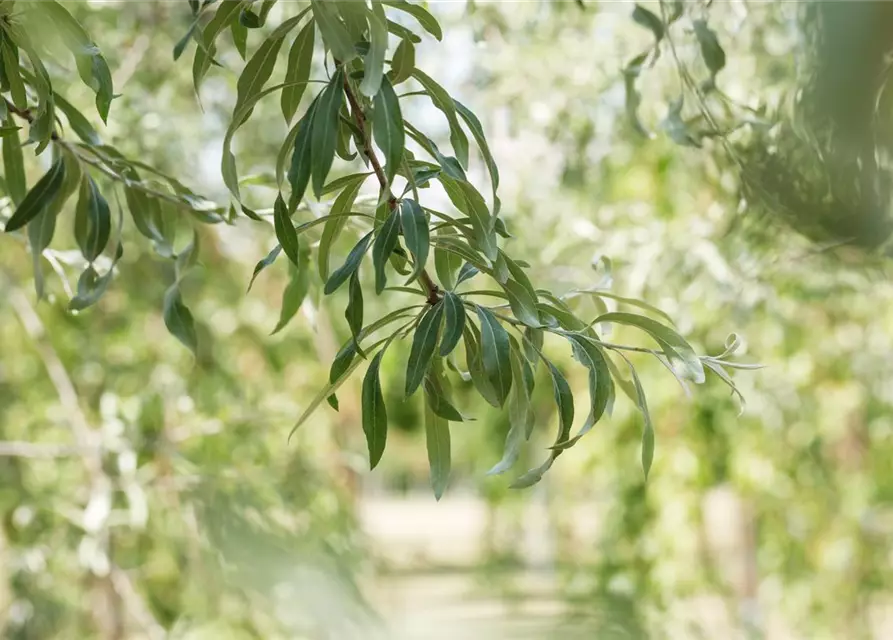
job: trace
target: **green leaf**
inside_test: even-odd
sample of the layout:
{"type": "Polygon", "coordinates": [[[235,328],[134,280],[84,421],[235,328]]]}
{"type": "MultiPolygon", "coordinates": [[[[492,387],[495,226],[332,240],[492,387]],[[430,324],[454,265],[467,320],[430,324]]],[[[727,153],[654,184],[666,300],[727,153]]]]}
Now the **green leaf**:
{"type": "Polygon", "coordinates": [[[314,127],[314,119],[318,104],[320,98],[316,98],[298,124],[298,131],[295,139],[290,168],[288,172],[288,180],[291,187],[291,192],[289,200],[289,211],[294,211],[303,197],[310,180],[312,168],[312,134],[314,127]]]}
{"type": "Polygon", "coordinates": [[[339,114],[342,102],[343,90],[343,70],[339,67],[326,88],[320,96],[319,101],[313,120],[311,136],[312,181],[315,197],[320,197],[333,161],[338,134],[339,114]]]}
{"type": "Polygon", "coordinates": [[[176,284],[168,289],[164,297],[163,312],[164,321],[168,331],[195,354],[197,349],[197,340],[193,317],[188,308],[183,304],[179,288],[176,284]]]}
{"type": "Polygon", "coordinates": [[[448,396],[449,384],[443,373],[442,360],[438,359],[432,363],[424,380],[425,397],[428,407],[438,416],[449,421],[458,422],[464,422],[465,418],[455,407],[448,396]]]}
{"type": "Polygon", "coordinates": [[[310,77],[315,39],[315,25],[311,19],[303,28],[295,39],[290,49],[288,58],[285,82],[294,84],[283,89],[281,96],[281,109],[286,121],[291,121],[302,98],[306,88],[306,83],[310,77]]]}
{"type": "Polygon", "coordinates": [[[77,109],[67,101],[57,94],[54,99],[56,105],[65,115],[72,130],[85,142],[92,145],[97,145],[101,144],[99,135],[84,115],[77,109]]]}
{"type": "Polygon", "coordinates": [[[216,13],[203,29],[201,34],[193,63],[192,71],[194,88],[198,92],[203,79],[210,68],[216,49],[215,42],[217,37],[236,20],[243,5],[242,0],[223,0],[218,6],[216,13]]]}
{"type": "MultiPolygon", "coordinates": [[[[251,110],[242,109],[249,101],[256,100],[256,96],[263,90],[264,85],[271,76],[277,61],[277,57],[286,36],[298,23],[302,17],[302,13],[287,20],[270,34],[268,38],[263,42],[245,66],[237,81],[237,97],[234,109],[234,119],[239,112],[244,112],[244,116],[240,118],[240,126],[251,116],[251,110]]],[[[301,88],[307,85],[296,85],[301,88]]]]}
{"type": "Polygon", "coordinates": [[[643,430],[641,460],[646,481],[647,480],[653,461],[655,440],[652,420],[648,409],[646,396],[635,368],[626,356],[619,354],[626,362],[629,368],[636,394],[636,404],[643,416],[644,421],[643,430]]]}
{"type": "Polygon", "coordinates": [[[357,342],[360,331],[362,330],[364,309],[362,288],[359,278],[359,270],[355,270],[350,278],[349,285],[349,301],[345,311],[345,317],[348,323],[353,338],[357,342]]]}
{"type": "Polygon", "coordinates": [[[502,286],[508,297],[509,303],[513,313],[516,318],[527,326],[536,328],[542,326],[537,309],[537,303],[536,299],[531,297],[529,291],[517,282],[513,280],[509,279],[502,286]]]}
{"type": "Polygon", "coordinates": [[[380,83],[380,88],[374,98],[373,125],[372,132],[376,144],[381,150],[386,163],[386,173],[389,185],[392,181],[402,161],[405,143],[405,136],[403,122],[398,98],[388,78],[383,78],[380,83]]]}
{"type": "Polygon", "coordinates": [[[483,368],[494,390],[500,407],[504,404],[509,394],[512,384],[512,375],[510,359],[509,339],[508,334],[493,314],[482,306],[475,306],[481,327],[481,348],[483,368]]]}
{"type": "Polygon", "coordinates": [[[700,359],[685,339],[674,330],[650,318],[635,314],[619,312],[613,312],[598,317],[595,323],[613,322],[637,327],[648,333],[658,342],[667,358],[682,363],[684,374],[698,384],[702,383],[705,379],[704,369],[700,359]]]}
{"type": "Polygon", "coordinates": [[[466,356],[466,364],[473,384],[480,395],[491,405],[497,408],[501,407],[497,394],[484,370],[480,342],[480,334],[473,322],[466,322],[464,337],[466,356]]]}
{"type": "Polygon", "coordinates": [[[343,265],[334,272],[325,283],[324,294],[329,295],[339,288],[359,266],[368,248],[368,246],[372,238],[373,232],[370,232],[363,236],[348,255],[343,265]]]}
{"type": "Polygon", "coordinates": [[[497,191],[499,183],[499,177],[498,168],[490,150],[481,123],[475,114],[469,109],[454,99],[453,101],[457,111],[471,131],[486,164],[490,178],[492,189],[494,220],[501,208],[501,202],[497,195],[497,191]]]}
{"type": "MultiPolygon", "coordinates": [[[[444,173],[455,180],[464,181],[468,179],[460,163],[456,158],[442,154],[436,144],[429,138],[407,121],[404,121],[404,125],[410,137],[414,140],[429,154],[436,160],[444,173]]],[[[433,173],[424,179],[417,179],[417,182],[421,183],[433,177],[437,177],[437,173],[433,173]]]]}
{"type": "Polygon", "coordinates": [[[456,285],[456,272],[462,267],[462,258],[447,250],[439,246],[435,246],[434,255],[435,270],[442,286],[447,290],[453,290],[456,285]]]}
{"type": "Polygon", "coordinates": [[[445,329],[439,353],[442,357],[448,356],[455,348],[462,337],[464,332],[466,316],[463,304],[460,298],[450,291],[446,291],[443,299],[443,303],[445,308],[445,329]]]}
{"type": "MultiPolygon", "coordinates": [[[[234,21],[230,26],[231,35],[235,46],[241,58],[245,60],[247,56],[247,40],[248,32],[247,27],[239,22],[234,21]]],[[[176,60],[179,56],[176,52],[176,46],[174,58],[176,60]]]]}
{"type": "Polygon", "coordinates": [[[187,31],[175,45],[173,49],[173,60],[177,61],[193,38],[196,30],[199,24],[197,20],[194,20],[191,24],[187,31]]]}
{"type": "Polygon", "coordinates": [[[586,337],[575,334],[565,334],[573,349],[574,357],[589,370],[590,412],[585,424],[573,438],[557,441],[553,449],[560,450],[570,448],[592,428],[601,419],[612,400],[614,393],[613,382],[608,365],[608,360],[599,347],[586,337]]]}
{"type": "Polygon", "coordinates": [[[435,498],[439,501],[449,481],[451,462],[451,447],[449,425],[447,420],[436,415],[431,408],[426,406],[425,417],[426,441],[430,472],[430,479],[435,498]]]}
{"type": "Polygon", "coordinates": [[[479,270],[470,263],[464,263],[460,269],[456,283],[457,286],[465,281],[470,279],[479,274],[479,270]]]}
{"type": "Polygon", "coordinates": [[[47,206],[51,203],[62,186],[65,176],[65,165],[61,158],[56,160],[49,170],[37,182],[21,201],[12,217],[6,222],[5,232],[11,232],[23,227],[33,219],[47,206]]]}
{"type": "Polygon", "coordinates": [[[535,367],[539,359],[539,355],[542,350],[544,342],[544,330],[527,327],[524,332],[523,347],[528,362],[535,367]]]}
{"type": "Polygon", "coordinates": [[[43,250],[47,248],[51,242],[55,231],[56,221],[56,214],[49,206],[43,208],[40,214],[27,225],[35,282],[36,295],[38,300],[42,299],[44,291],[43,282],[43,274],[41,266],[41,258],[43,250]]]}
{"type": "Polygon", "coordinates": [[[4,32],[2,40],[0,40],[0,56],[2,60],[5,78],[8,82],[10,95],[12,99],[12,103],[18,108],[23,110],[27,108],[27,96],[25,86],[20,74],[19,67],[19,54],[18,49],[12,42],[4,32]]]}
{"type": "Polygon", "coordinates": [[[339,236],[348,219],[345,214],[350,212],[359,191],[368,174],[355,174],[345,186],[332,205],[329,218],[325,223],[317,252],[317,260],[320,277],[324,281],[329,277],[329,261],[332,246],[339,236]]]}
{"type": "Polygon", "coordinates": [[[439,179],[452,203],[460,211],[468,215],[471,221],[474,239],[481,252],[491,261],[495,261],[499,253],[496,236],[492,228],[490,215],[483,197],[470,183],[463,181],[456,181],[441,174],[439,179]]]}
{"type": "Polygon", "coordinates": [[[261,271],[262,271],[273,264],[282,250],[281,245],[277,244],[268,254],[265,258],[261,259],[256,265],[249,283],[246,293],[250,292],[254,282],[261,271]]]}
{"type": "Polygon", "coordinates": [[[637,299],[620,296],[607,291],[597,290],[581,290],[573,293],[576,294],[584,294],[598,298],[605,298],[617,301],[619,303],[639,308],[652,313],[658,315],[669,323],[674,324],[672,318],[666,313],[660,309],[643,301],[637,299]]]}
{"type": "Polygon", "coordinates": [[[436,349],[439,331],[443,316],[444,306],[442,300],[428,309],[415,331],[407,368],[405,380],[405,397],[411,396],[422,383],[436,349]]]}
{"type": "Polygon", "coordinates": [[[376,294],[381,294],[386,285],[386,274],[385,270],[388,260],[397,244],[400,230],[400,220],[398,208],[394,208],[379,229],[374,243],[372,256],[375,273],[375,286],[376,294]]]}
{"type": "Polygon", "coordinates": [[[374,469],[380,461],[386,446],[388,425],[388,419],[379,377],[380,363],[385,352],[386,346],[376,354],[370,363],[363,381],[362,390],[362,423],[367,442],[370,462],[370,469],[374,469]]]}
{"type": "Polygon", "coordinates": [[[651,134],[642,123],[638,114],[638,109],[641,103],[641,96],[636,86],[636,82],[640,74],[648,55],[647,52],[639,55],[632,59],[627,65],[624,70],[625,102],[626,114],[634,131],[646,138],[650,138],[651,134]]]}
{"type": "Polygon", "coordinates": [[[651,11],[637,4],[636,3],[632,16],[633,20],[641,26],[652,31],[658,44],[663,38],[665,33],[665,28],[661,19],[651,11]]]}
{"type": "Polygon", "coordinates": [[[413,256],[414,266],[413,270],[406,282],[416,280],[425,268],[429,251],[429,242],[430,244],[428,221],[424,212],[416,201],[408,198],[402,201],[400,209],[402,224],[402,229],[406,247],[413,256]]]}
{"type": "Polygon", "coordinates": [[[299,261],[299,253],[298,236],[290,217],[285,203],[280,194],[278,194],[274,204],[274,227],[277,238],[282,248],[290,260],[294,265],[298,265],[299,261]]]}
{"type": "Polygon", "coordinates": [[[726,61],[726,55],[714,31],[710,29],[705,20],[694,20],[693,23],[695,34],[698,40],[704,61],[713,78],[725,67],[726,61]]]}
{"type": "MultiPolygon", "coordinates": [[[[509,418],[510,428],[506,436],[503,457],[495,466],[488,471],[486,475],[497,475],[503,473],[512,467],[517,460],[523,442],[528,438],[533,425],[534,416],[530,400],[530,390],[526,384],[517,383],[513,387],[511,397],[509,401],[509,418]]],[[[514,380],[521,381],[524,377],[524,366],[523,357],[518,350],[516,345],[513,341],[512,346],[511,362],[514,380]]]]}
{"type": "MultiPolygon", "coordinates": [[[[572,393],[570,387],[562,373],[548,360],[544,360],[549,370],[553,385],[553,393],[559,413],[559,430],[556,439],[556,444],[565,441],[569,436],[574,416],[574,406],[572,393]]],[[[541,481],[544,475],[551,467],[562,450],[553,450],[545,462],[539,467],[530,470],[512,483],[511,488],[527,488],[541,481]]]]}
{"type": "Polygon", "coordinates": [[[315,21],[318,25],[325,44],[332,52],[334,57],[341,63],[348,62],[357,56],[353,40],[344,25],[339,19],[334,3],[321,0],[311,0],[311,7],[315,21]]]}
{"type": "Polygon", "coordinates": [[[79,199],[75,215],[75,237],[83,255],[87,261],[92,262],[101,254],[107,245],[110,233],[111,223],[110,209],[108,203],[99,190],[95,182],[89,175],[85,175],[81,183],[79,199]]]}
{"type": "MultiPolygon", "coordinates": [[[[270,335],[276,334],[283,329],[298,311],[309,289],[309,250],[304,242],[299,242],[299,261],[297,265],[289,262],[290,279],[283,292],[279,321],[270,335]]],[[[274,251],[278,254],[278,246],[274,251]]],[[[257,271],[256,267],[255,276],[257,271]]]]}
{"type": "MultiPolygon", "coordinates": [[[[18,132],[3,138],[2,143],[2,152],[4,168],[3,178],[4,177],[7,191],[14,204],[20,205],[26,195],[27,191],[23,154],[18,132]]],[[[8,123],[9,119],[3,122],[8,123]]]]}
{"type": "Polygon", "coordinates": [[[413,72],[413,77],[422,85],[434,104],[446,117],[449,124],[451,144],[461,165],[464,169],[468,169],[469,145],[467,137],[461,127],[457,118],[455,104],[453,100],[443,87],[442,87],[426,74],[417,68],[413,72]]]}
{"type": "Polygon", "coordinates": [[[372,11],[366,13],[369,27],[370,45],[369,50],[365,57],[363,79],[360,85],[360,91],[366,96],[371,98],[377,94],[383,78],[383,69],[388,43],[387,19],[380,1],[372,0],[372,11]]]}
{"type": "Polygon", "coordinates": [[[428,11],[418,4],[412,4],[403,0],[382,0],[384,4],[405,12],[414,17],[424,29],[439,41],[442,40],[442,31],[438,22],[428,11]]]}
{"type": "Polygon", "coordinates": [[[697,134],[693,133],[689,130],[688,124],[682,119],[683,97],[681,94],[679,98],[671,102],[666,116],[661,123],[661,127],[665,130],[672,140],[681,146],[685,146],[697,148],[701,148],[701,142],[697,134]]]}
{"type": "Polygon", "coordinates": [[[392,85],[395,86],[410,78],[415,67],[415,47],[410,39],[405,38],[400,41],[393,55],[391,65],[391,70],[388,76],[392,85]]]}
{"type": "Polygon", "coordinates": [[[84,29],[62,5],[54,0],[46,0],[38,5],[60,30],[62,39],[73,54],[82,81],[96,93],[96,108],[103,122],[107,121],[108,113],[114,94],[111,72],[102,54],[84,29]]]}
{"type": "Polygon", "coordinates": [[[92,265],[88,265],[79,278],[77,288],[77,293],[70,301],[68,307],[69,311],[80,311],[96,303],[104,293],[112,279],[115,267],[123,254],[123,248],[119,241],[111,267],[103,276],[99,276],[92,265]]]}

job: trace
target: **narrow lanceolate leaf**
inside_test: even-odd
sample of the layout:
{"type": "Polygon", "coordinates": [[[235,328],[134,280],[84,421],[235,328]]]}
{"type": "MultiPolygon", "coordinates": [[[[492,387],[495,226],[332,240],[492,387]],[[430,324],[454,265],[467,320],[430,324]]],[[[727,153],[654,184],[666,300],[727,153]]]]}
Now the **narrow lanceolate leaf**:
{"type": "Polygon", "coordinates": [[[167,290],[164,298],[163,313],[164,321],[168,331],[195,354],[197,347],[197,340],[193,317],[190,311],[183,303],[178,285],[174,285],[167,290]]]}
{"type": "Polygon", "coordinates": [[[424,29],[438,40],[442,40],[442,31],[438,22],[427,10],[418,4],[413,4],[404,0],[383,0],[384,4],[405,12],[414,17],[424,29]]]}
{"type": "Polygon", "coordinates": [[[218,6],[216,13],[203,29],[199,39],[199,45],[196,50],[192,71],[194,88],[198,92],[201,84],[212,63],[212,59],[216,52],[215,42],[217,37],[237,19],[243,4],[242,0],[223,0],[218,6]]]}
{"type": "Polygon", "coordinates": [[[491,217],[481,194],[469,183],[465,181],[458,181],[441,174],[439,179],[452,203],[460,211],[469,216],[472,225],[473,237],[478,249],[491,261],[495,261],[498,257],[498,248],[496,236],[491,223],[491,217]]]}
{"type": "Polygon", "coordinates": [[[503,473],[513,466],[519,455],[521,447],[533,423],[533,412],[530,400],[530,390],[527,385],[520,382],[524,377],[524,367],[523,356],[513,342],[511,359],[513,378],[519,382],[513,386],[511,397],[509,401],[509,417],[510,427],[506,437],[503,456],[499,463],[488,471],[488,475],[495,475],[503,473]]]}
{"type": "Polygon", "coordinates": [[[297,233],[289,215],[287,207],[281,195],[282,194],[278,194],[274,206],[274,229],[280,245],[290,260],[294,265],[298,265],[299,261],[299,249],[297,233]]]}
{"type": "Polygon", "coordinates": [[[598,317],[595,323],[612,322],[635,326],[650,334],[662,348],[668,359],[682,363],[684,374],[698,384],[705,381],[704,369],[700,359],[685,339],[674,330],[650,318],[636,314],[617,312],[613,312],[598,317]]]}
{"type": "Polygon", "coordinates": [[[304,27],[295,39],[289,52],[285,81],[289,86],[283,88],[281,96],[281,109],[286,121],[291,121],[306,89],[306,83],[309,79],[310,75],[315,38],[315,23],[311,20],[304,27]]]}
{"type": "Polygon", "coordinates": [[[362,423],[367,442],[370,462],[370,469],[374,469],[381,459],[386,446],[388,423],[387,413],[381,388],[379,373],[381,361],[385,352],[385,347],[373,357],[364,378],[362,389],[362,423]]]}
{"type": "MultiPolygon", "coordinates": [[[[568,383],[564,376],[552,363],[545,360],[549,370],[553,386],[553,393],[558,410],[559,420],[559,429],[556,438],[556,444],[567,440],[571,430],[574,416],[574,405],[572,392],[568,383]]],[[[562,450],[554,448],[550,455],[542,465],[527,472],[512,483],[511,488],[524,488],[529,487],[541,481],[544,475],[551,467],[557,457],[561,454],[562,450]]]]}
{"type": "MultiPolygon", "coordinates": [[[[3,175],[8,193],[14,204],[19,205],[25,197],[27,190],[22,149],[18,131],[11,135],[4,137],[2,141],[2,151],[4,170],[3,175]]],[[[3,124],[7,124],[10,120],[5,120],[3,124]]]]}
{"type": "Polygon", "coordinates": [[[25,86],[20,74],[18,49],[4,33],[3,37],[0,41],[0,57],[2,57],[2,61],[5,79],[9,86],[9,90],[12,101],[15,106],[20,109],[27,109],[27,96],[25,86]]]}
{"type": "Polygon", "coordinates": [[[407,198],[402,201],[400,211],[402,223],[402,229],[406,247],[413,256],[414,264],[413,270],[406,282],[412,281],[419,277],[426,265],[430,243],[428,220],[424,212],[417,202],[407,198]]]}
{"type": "Polygon", "coordinates": [[[50,207],[44,207],[41,213],[27,225],[35,282],[35,289],[38,300],[43,299],[44,287],[43,274],[41,264],[41,258],[43,250],[48,247],[52,240],[55,231],[56,221],[56,213],[52,211],[50,207]]]}
{"type": "Polygon", "coordinates": [[[467,322],[464,335],[467,368],[473,384],[480,395],[491,405],[497,408],[502,406],[497,394],[484,369],[480,343],[480,334],[473,322],[467,322]]]}
{"type": "Polygon", "coordinates": [[[310,0],[314,18],[319,27],[323,40],[336,59],[342,62],[347,62],[356,57],[357,55],[353,40],[345,26],[339,20],[335,3],[325,0],[310,0]]]}
{"type": "Polygon", "coordinates": [[[608,365],[608,360],[600,348],[589,338],[575,334],[565,334],[572,346],[574,357],[589,370],[590,415],[585,425],[575,437],[567,442],[560,443],[563,449],[572,446],[601,419],[614,395],[613,382],[608,365]]]}
{"type": "Polygon", "coordinates": [[[502,287],[507,294],[510,306],[515,317],[527,326],[536,328],[542,325],[539,318],[536,298],[531,297],[529,291],[514,280],[509,279],[502,287]]]}
{"type": "MultiPolygon", "coordinates": [[[[456,286],[456,272],[462,267],[462,258],[436,244],[434,252],[434,256],[435,270],[442,287],[447,290],[453,290],[456,286]]],[[[442,237],[453,230],[445,228],[438,233],[442,234],[434,237],[442,237]]]]}
{"type": "Polygon", "coordinates": [[[374,243],[372,256],[375,273],[375,290],[378,295],[385,289],[387,279],[385,269],[392,252],[397,245],[400,228],[400,218],[398,209],[394,208],[379,229],[374,243]]]}
{"type": "Polygon", "coordinates": [[[332,274],[326,282],[324,289],[324,294],[329,295],[339,288],[352,274],[358,267],[368,249],[369,244],[372,238],[373,232],[369,232],[358,242],[348,255],[343,265],[334,272],[332,274]]]}
{"type": "Polygon", "coordinates": [[[464,332],[466,316],[464,307],[460,298],[451,291],[447,291],[444,296],[443,302],[445,309],[445,327],[439,353],[443,357],[448,356],[455,348],[462,337],[464,332]]]}
{"type": "MultiPolygon", "coordinates": [[[[277,57],[286,36],[298,23],[302,16],[297,16],[289,19],[272,32],[251,57],[245,66],[237,82],[237,96],[233,114],[239,113],[249,100],[255,98],[263,89],[264,85],[271,76],[277,61],[277,57]]],[[[243,115],[241,124],[250,117],[250,110],[243,115]]]]}
{"type": "Polygon", "coordinates": [[[647,480],[653,461],[655,441],[654,430],[653,425],[648,407],[645,393],[637,373],[631,362],[622,354],[620,354],[627,364],[629,368],[636,394],[636,404],[643,416],[644,422],[643,429],[641,458],[644,475],[647,480]]]}
{"type": "Polygon", "coordinates": [[[104,58],[96,45],[92,41],[87,33],[62,4],[52,0],[41,2],[38,6],[46,12],[60,32],[63,41],[74,55],[79,74],[83,82],[96,93],[96,105],[98,113],[104,122],[107,120],[109,108],[114,95],[111,72],[104,58]]]}
{"type": "Polygon", "coordinates": [[[317,261],[320,278],[324,281],[328,279],[329,273],[329,261],[332,246],[340,235],[347,221],[347,215],[351,210],[360,189],[368,174],[353,175],[351,181],[345,184],[341,192],[333,203],[329,213],[330,217],[325,223],[317,252],[317,261]]]}
{"type": "Polygon", "coordinates": [[[108,203],[101,193],[95,182],[89,175],[85,175],[81,183],[79,199],[75,215],[75,237],[83,255],[89,262],[93,262],[104,250],[108,242],[111,226],[111,215],[108,203]]]}
{"type": "Polygon", "coordinates": [[[363,325],[364,305],[362,287],[359,278],[359,270],[357,270],[350,276],[349,287],[349,300],[345,312],[345,317],[348,323],[352,336],[358,345],[359,335],[363,325]]]}
{"type": "Polygon", "coordinates": [[[428,309],[415,331],[407,367],[405,383],[405,395],[409,398],[421,384],[427,371],[436,348],[438,336],[443,316],[444,306],[442,300],[428,309]]]}
{"type": "Polygon", "coordinates": [[[457,119],[455,105],[452,99],[443,87],[442,87],[426,74],[418,69],[414,69],[413,76],[423,87],[435,106],[446,116],[450,129],[450,140],[456,156],[463,168],[468,169],[469,149],[468,140],[457,119]]]}
{"type": "Polygon", "coordinates": [[[258,262],[255,267],[246,293],[250,291],[254,282],[261,271],[273,264],[282,250],[281,245],[277,244],[268,254],[267,256],[259,261],[258,262]]]}
{"type": "Polygon", "coordinates": [[[386,173],[390,184],[401,165],[405,143],[405,136],[403,122],[398,98],[388,78],[382,78],[380,88],[375,96],[373,103],[373,136],[376,144],[382,151],[386,164],[386,173]]]}
{"type": "Polygon", "coordinates": [[[635,22],[645,28],[651,30],[654,35],[657,44],[664,38],[665,28],[663,22],[658,16],[651,11],[637,4],[636,4],[633,11],[632,17],[635,22]]]}
{"type": "Polygon", "coordinates": [[[451,447],[449,425],[447,420],[436,415],[430,407],[426,407],[425,417],[426,439],[432,489],[437,500],[441,498],[449,480],[451,461],[451,447]]]}
{"type": "Polygon", "coordinates": [[[388,76],[392,85],[396,86],[411,77],[413,69],[415,68],[415,47],[410,39],[403,38],[392,56],[391,69],[388,76]]]}
{"type": "Polygon", "coordinates": [[[495,392],[500,405],[504,404],[509,394],[512,384],[512,373],[511,369],[509,339],[508,334],[494,315],[489,310],[477,305],[477,313],[481,328],[481,351],[484,370],[495,392]]]}
{"type": "Polygon", "coordinates": [[[720,70],[724,69],[726,62],[726,55],[714,31],[708,27],[707,23],[703,20],[694,20],[693,25],[695,30],[695,34],[699,42],[703,58],[708,69],[714,78],[720,70]]]}
{"type": "Polygon", "coordinates": [[[318,97],[298,123],[298,131],[295,139],[290,168],[287,175],[291,190],[289,201],[289,211],[294,211],[302,199],[310,180],[312,167],[311,142],[314,123],[314,118],[319,100],[318,97]]]}
{"type": "Polygon", "coordinates": [[[458,422],[464,422],[465,418],[452,403],[448,396],[448,385],[442,371],[442,363],[436,361],[430,368],[424,380],[425,397],[428,407],[438,416],[449,421],[458,422]]]}
{"type": "Polygon", "coordinates": [[[333,162],[338,133],[339,113],[342,104],[343,88],[343,72],[340,66],[321,95],[314,116],[311,135],[312,181],[314,193],[317,198],[321,196],[326,179],[333,162]]]}
{"type": "Polygon", "coordinates": [[[490,178],[492,190],[494,220],[501,208],[501,202],[497,195],[497,191],[499,184],[499,175],[497,165],[493,157],[486,139],[481,123],[475,114],[469,109],[454,99],[454,103],[457,111],[471,131],[486,164],[490,178]]]}
{"type": "Polygon", "coordinates": [[[388,39],[387,18],[381,3],[376,0],[372,0],[372,11],[366,13],[369,29],[370,42],[369,49],[364,61],[364,75],[359,90],[366,96],[371,98],[377,94],[382,81],[384,62],[387,50],[388,39]]]}
{"type": "Polygon", "coordinates": [[[72,131],[85,142],[92,145],[97,145],[101,144],[99,135],[84,115],[70,103],[57,94],[54,98],[56,106],[64,113],[72,131]]]}
{"type": "Polygon", "coordinates": [[[68,307],[69,311],[79,311],[87,308],[98,302],[112,280],[114,269],[123,254],[123,248],[119,241],[111,268],[100,277],[91,264],[84,270],[78,280],[77,293],[70,301],[68,307]]]}
{"type": "Polygon", "coordinates": [[[309,249],[303,241],[299,240],[299,265],[289,264],[290,279],[283,293],[279,320],[271,335],[277,333],[283,329],[298,311],[309,289],[309,249]]]}
{"type": "Polygon", "coordinates": [[[5,232],[11,232],[23,227],[38,215],[55,197],[62,185],[65,177],[65,166],[63,161],[60,157],[52,166],[38,181],[24,197],[13,215],[7,222],[5,228],[5,232]]]}
{"type": "MultiPolygon", "coordinates": [[[[235,46],[241,58],[245,60],[247,56],[247,39],[248,31],[247,27],[239,22],[233,22],[230,26],[231,35],[235,46]]],[[[176,60],[179,56],[179,55],[175,46],[174,59],[176,60]]]]}

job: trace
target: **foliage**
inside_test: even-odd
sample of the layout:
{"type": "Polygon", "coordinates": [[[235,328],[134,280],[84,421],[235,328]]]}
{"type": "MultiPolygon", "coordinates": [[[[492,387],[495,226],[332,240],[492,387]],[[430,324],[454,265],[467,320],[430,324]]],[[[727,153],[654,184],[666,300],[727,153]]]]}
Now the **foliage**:
{"type": "MultiPolygon", "coordinates": [[[[291,271],[277,332],[299,308],[314,279],[328,296],[346,290],[345,318],[352,333],[332,362],[328,384],[307,406],[291,432],[299,428],[324,400],[338,409],[337,391],[366,358],[371,360],[364,383],[363,410],[371,467],[381,458],[387,440],[388,416],[377,376],[387,349],[396,340],[412,342],[405,374],[405,398],[424,388],[431,482],[437,497],[445,490],[451,464],[450,423],[465,420],[449,396],[449,378],[471,380],[481,397],[496,408],[509,407],[512,423],[503,460],[492,472],[508,471],[533,429],[530,401],[540,361],[548,371],[560,415],[558,435],[545,462],[514,481],[520,487],[538,483],[555,459],[611,411],[618,386],[643,413],[642,464],[647,477],[653,456],[654,434],[642,385],[625,351],[650,353],[681,381],[704,382],[707,370],[736,390],[726,368],[749,367],[729,360],[735,341],[719,356],[701,356],[654,308],[597,286],[570,294],[591,296],[600,312],[592,320],[577,316],[564,298],[532,284],[524,263],[502,250],[499,239],[511,237],[500,212],[499,174],[478,117],[413,63],[422,37],[395,19],[406,13],[435,40],[443,37],[438,21],[421,6],[395,0],[349,3],[313,0],[303,10],[288,4],[288,16],[273,30],[265,27],[273,2],[189,2],[194,21],[173,50],[180,59],[194,43],[192,79],[197,94],[223,51],[220,37],[228,33],[245,64],[238,80],[236,101],[223,140],[221,172],[231,203],[227,208],[200,197],[178,180],[101,143],[85,117],[53,90],[53,82],[42,61],[55,38],[32,37],[51,29],[74,56],[82,81],[95,92],[97,112],[105,120],[115,94],[105,58],[66,7],[55,2],[2,5],[5,107],[3,144],[7,194],[15,207],[6,224],[6,232],[26,231],[34,260],[38,296],[43,292],[42,256],[48,256],[59,216],[75,192],[74,235],[85,265],[69,307],[74,312],[93,305],[106,291],[123,254],[121,193],[135,227],[161,257],[173,261],[174,278],[163,297],[163,316],[169,332],[197,355],[199,347],[196,320],[183,297],[182,282],[201,255],[197,224],[233,223],[239,213],[261,224],[271,216],[278,245],[256,265],[252,281],[284,253],[291,271]],[[283,118],[291,127],[277,155],[274,175],[250,182],[240,177],[234,147],[236,135],[265,100],[278,94],[283,118]],[[589,376],[588,418],[574,436],[571,387],[544,351],[546,333],[565,342],[589,376]],[[447,120],[452,156],[402,116],[404,102],[425,95],[447,120]],[[19,131],[14,122],[26,122],[37,154],[49,149],[53,164],[27,189],[19,131]],[[370,251],[376,297],[385,293],[396,302],[388,312],[368,324],[365,319],[363,266],[370,251]],[[606,342],[601,331],[611,325],[628,325],[654,341],[657,349],[606,342]],[[492,194],[489,203],[468,177],[470,158],[469,132],[487,168],[492,194]],[[330,269],[331,255],[341,237],[355,232],[359,238],[338,268],[330,269]],[[453,209],[450,213],[429,207],[421,196],[436,188],[444,191],[453,209]],[[332,177],[335,156],[348,163],[359,157],[368,170],[332,177]],[[274,188],[273,207],[255,208],[251,192],[274,188]],[[375,182],[371,207],[360,207],[359,193],[367,182],[375,182]],[[647,313],[607,312],[606,298],[647,313]],[[263,41],[249,54],[245,38],[254,30],[263,32],[263,41]],[[271,80],[289,41],[283,83],[271,80]],[[55,122],[59,112],[79,142],[55,122]],[[317,249],[317,270],[311,269],[310,248],[317,249]],[[111,202],[119,214],[113,224],[111,202]],[[310,102],[296,119],[301,103],[310,102]]],[[[725,61],[713,32],[699,21],[695,27],[713,80],[725,61]]],[[[656,16],[639,7],[635,18],[653,30],[658,45],[666,34],[656,16]]]]}

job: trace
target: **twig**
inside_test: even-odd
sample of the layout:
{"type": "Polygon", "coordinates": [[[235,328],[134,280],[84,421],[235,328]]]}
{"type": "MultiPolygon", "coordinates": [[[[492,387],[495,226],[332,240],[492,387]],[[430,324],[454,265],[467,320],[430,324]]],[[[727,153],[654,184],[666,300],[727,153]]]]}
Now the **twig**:
{"type": "MultiPolygon", "coordinates": [[[[363,139],[364,153],[368,158],[380,185],[381,191],[386,194],[389,208],[393,211],[397,205],[397,201],[390,189],[390,184],[372,145],[365,126],[366,116],[359,102],[350,85],[349,79],[345,73],[343,84],[344,91],[350,105],[355,123],[363,139]]],[[[428,304],[433,305],[440,301],[439,288],[424,268],[417,279],[426,290],[428,304]]],[[[335,62],[340,66],[339,60],[335,62]]]]}

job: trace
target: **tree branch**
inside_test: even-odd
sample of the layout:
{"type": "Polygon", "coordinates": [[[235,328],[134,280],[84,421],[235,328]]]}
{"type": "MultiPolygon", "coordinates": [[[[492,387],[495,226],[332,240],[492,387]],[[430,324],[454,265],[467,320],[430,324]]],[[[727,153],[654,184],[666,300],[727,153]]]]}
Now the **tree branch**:
{"type": "MultiPolygon", "coordinates": [[[[345,74],[343,84],[345,94],[348,100],[355,123],[363,139],[364,152],[367,156],[380,185],[381,191],[387,194],[388,207],[392,210],[396,209],[397,201],[390,189],[390,184],[372,145],[372,141],[367,134],[365,113],[350,84],[347,74],[345,74]]],[[[426,291],[428,304],[433,305],[440,301],[439,288],[424,268],[417,279],[426,291]]],[[[338,60],[335,64],[342,65],[338,60]]]]}

